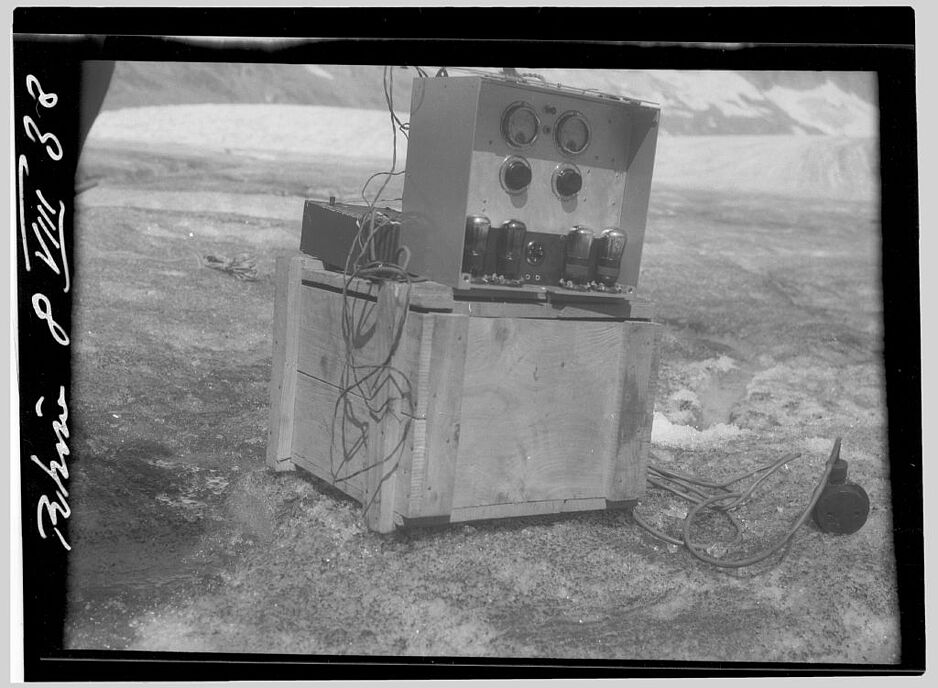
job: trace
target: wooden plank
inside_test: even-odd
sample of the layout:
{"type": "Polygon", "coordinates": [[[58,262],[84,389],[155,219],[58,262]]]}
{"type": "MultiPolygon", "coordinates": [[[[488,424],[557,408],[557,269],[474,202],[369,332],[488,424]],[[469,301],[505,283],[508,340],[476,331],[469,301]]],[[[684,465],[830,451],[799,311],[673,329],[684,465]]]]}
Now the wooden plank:
{"type": "MultiPolygon", "coordinates": [[[[419,311],[435,311],[469,313],[482,317],[535,317],[578,318],[597,317],[649,319],[653,316],[652,303],[635,295],[592,293],[587,295],[542,288],[534,290],[484,285],[474,285],[475,292],[460,292],[458,299],[454,300],[452,287],[429,281],[412,282],[410,307],[419,311]]],[[[340,293],[347,280],[342,273],[325,270],[317,259],[304,268],[303,279],[308,286],[317,286],[340,293]]],[[[354,279],[348,284],[347,294],[374,300],[377,290],[376,285],[368,280],[354,279]]]]}
{"type": "Polygon", "coordinates": [[[556,320],[470,318],[454,503],[454,508],[529,501],[605,497],[607,467],[616,451],[612,434],[601,430],[614,420],[621,397],[614,376],[618,367],[622,323],[615,321],[560,322],[556,320]]]}
{"type": "Polygon", "coordinates": [[[653,309],[646,301],[623,300],[613,303],[580,301],[571,303],[559,302],[539,302],[533,303],[517,302],[455,301],[454,312],[479,317],[555,319],[596,320],[604,319],[619,320],[635,319],[646,320],[653,317],[653,309]]]}
{"type": "Polygon", "coordinates": [[[363,470],[366,466],[369,440],[373,422],[362,398],[352,395],[344,395],[334,386],[300,372],[297,377],[296,412],[297,419],[293,458],[296,463],[360,502],[364,496],[364,477],[363,470]]]}
{"type": "Polygon", "coordinates": [[[373,421],[369,426],[364,484],[363,506],[366,520],[370,529],[380,533],[391,532],[395,526],[395,511],[399,478],[396,470],[406,453],[412,420],[401,413],[409,392],[399,387],[402,381],[394,371],[398,357],[395,352],[398,344],[400,312],[406,308],[405,297],[406,284],[388,282],[381,285],[378,296],[377,320],[374,334],[377,351],[384,352],[388,365],[377,374],[377,392],[370,414],[373,421]]]}
{"type": "Polygon", "coordinates": [[[646,299],[633,299],[631,302],[631,311],[629,317],[630,320],[638,320],[649,321],[654,319],[655,315],[655,307],[654,303],[646,299]]]}
{"type": "MultiPolygon", "coordinates": [[[[293,458],[293,462],[297,468],[307,471],[324,482],[332,484],[332,475],[316,461],[303,455],[295,453],[293,458]]],[[[361,503],[362,499],[362,491],[349,483],[340,483],[334,486],[353,499],[361,503]]]]}
{"type": "Polygon", "coordinates": [[[296,390],[296,374],[298,347],[298,325],[297,310],[299,306],[300,273],[312,260],[300,255],[278,257],[276,265],[272,352],[272,371],[269,392],[270,403],[266,462],[268,466],[279,471],[293,469],[291,461],[295,414],[294,405],[296,390]]]}
{"type": "Polygon", "coordinates": [[[459,289],[454,294],[457,300],[468,301],[507,301],[523,303],[534,303],[548,301],[568,303],[614,304],[621,301],[628,301],[638,298],[630,287],[619,292],[592,290],[569,289],[556,285],[547,286],[525,283],[515,286],[507,286],[494,283],[488,284],[472,282],[470,286],[459,289]]]}
{"type": "Polygon", "coordinates": [[[482,301],[490,299],[497,300],[509,300],[535,303],[539,301],[546,301],[548,296],[546,287],[529,284],[523,284],[519,286],[507,286],[496,284],[474,283],[467,287],[460,288],[455,295],[461,300],[482,301]]]}
{"type": "Polygon", "coordinates": [[[501,518],[542,515],[583,511],[605,510],[607,507],[606,500],[599,498],[584,498],[580,499],[566,499],[520,502],[471,507],[454,508],[449,519],[451,523],[501,518]]]}
{"type": "Polygon", "coordinates": [[[417,423],[415,429],[409,507],[407,513],[412,516],[437,516],[450,514],[452,505],[460,431],[460,421],[464,372],[468,341],[469,317],[464,315],[434,314],[425,318],[425,330],[432,331],[428,341],[424,338],[423,351],[428,349],[427,374],[419,385],[423,408],[418,408],[418,414],[423,414],[427,421],[417,423]]]}
{"type": "Polygon", "coordinates": [[[457,292],[453,311],[478,317],[533,318],[580,319],[631,319],[648,320],[654,316],[653,304],[648,300],[631,292],[614,293],[569,291],[554,287],[522,287],[514,288],[473,285],[472,289],[457,292]]]}
{"type": "Polygon", "coordinates": [[[552,302],[549,315],[544,316],[562,319],[590,319],[611,318],[625,320],[647,320],[652,318],[654,313],[653,307],[647,301],[631,299],[623,302],[615,306],[609,305],[591,304],[587,302],[575,302],[571,303],[557,302],[552,302]]]}
{"type": "Polygon", "coordinates": [[[617,408],[618,422],[610,429],[616,452],[610,464],[607,479],[606,497],[611,501],[634,500],[644,493],[657,377],[657,343],[661,327],[651,323],[630,323],[622,325],[622,339],[617,366],[618,389],[621,395],[617,408]]]}
{"type": "MultiPolygon", "coordinates": [[[[300,257],[281,260],[278,266],[268,463],[275,467],[302,467],[363,503],[369,528],[386,533],[404,519],[470,520],[602,508],[636,499],[643,491],[653,408],[658,326],[645,322],[593,319],[471,317],[457,313],[410,313],[389,367],[376,373],[377,393],[342,393],[344,358],[340,293],[302,284],[301,273],[312,259],[300,257]]],[[[395,341],[406,285],[386,282],[377,292],[375,303],[360,300],[355,340],[364,362],[380,365],[395,341]]]]}
{"type": "MultiPolygon", "coordinates": [[[[324,269],[320,261],[316,261],[320,266],[310,265],[304,270],[302,279],[310,285],[323,287],[341,292],[344,286],[349,294],[374,298],[376,291],[374,283],[367,280],[356,278],[349,282],[343,273],[324,269]]],[[[431,311],[451,311],[453,306],[453,296],[451,288],[435,282],[427,281],[413,281],[411,285],[411,290],[410,304],[412,308],[431,311]]]]}
{"type": "MultiPolygon", "coordinates": [[[[305,284],[300,291],[300,306],[298,314],[298,334],[300,345],[297,358],[297,367],[300,371],[341,388],[347,387],[370,372],[367,367],[378,365],[386,353],[379,344],[377,336],[378,303],[374,301],[352,298],[348,298],[348,311],[350,326],[350,339],[354,353],[354,365],[364,367],[354,371],[346,368],[346,343],[343,334],[343,295],[305,284]]],[[[404,374],[412,378],[416,369],[424,314],[409,311],[394,363],[404,374]]],[[[372,294],[377,297],[378,287],[372,286],[372,294]]]]}
{"type": "Polygon", "coordinates": [[[433,329],[433,320],[425,317],[422,321],[422,327],[416,376],[416,388],[415,421],[413,425],[412,440],[413,449],[409,468],[408,481],[403,483],[408,487],[398,491],[398,510],[410,515],[412,509],[410,502],[412,496],[415,501],[412,507],[419,510],[420,502],[419,498],[427,470],[427,445],[426,436],[428,400],[427,390],[430,386],[430,367],[432,351],[433,329]]]}

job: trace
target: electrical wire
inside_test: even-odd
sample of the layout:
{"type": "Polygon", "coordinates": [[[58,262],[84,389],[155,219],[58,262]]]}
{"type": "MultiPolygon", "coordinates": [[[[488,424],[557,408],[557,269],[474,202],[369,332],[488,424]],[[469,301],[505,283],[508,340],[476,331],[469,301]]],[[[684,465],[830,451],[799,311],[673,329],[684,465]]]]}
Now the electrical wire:
{"type": "Polygon", "coordinates": [[[669,535],[655,528],[633,510],[632,517],[637,524],[655,537],[674,545],[685,546],[693,556],[711,565],[727,568],[740,568],[761,562],[789,545],[796,532],[810,516],[826,485],[832,469],[839,456],[842,439],[837,437],[824,471],[810,496],[808,503],[786,532],[784,536],[772,545],[754,554],[735,559],[726,559],[714,557],[692,539],[692,529],[698,516],[706,510],[718,511],[726,516],[736,531],[735,545],[742,537],[742,527],[732,512],[749,501],[756,488],[789,462],[799,457],[799,454],[787,454],[771,464],[760,467],[724,482],[709,481],[653,465],[648,467],[648,482],[652,485],[670,492],[692,503],[685,516],[680,539],[669,535]],[[746,490],[732,491],[729,487],[745,479],[762,473],[746,490]],[[702,488],[718,490],[716,494],[706,494],[702,488]]]}
{"type": "Polygon", "coordinates": [[[392,121],[404,135],[406,139],[408,137],[409,123],[402,122],[393,109],[393,69],[385,66],[384,91],[385,99],[391,115],[392,121]],[[389,81],[388,77],[389,72],[391,76],[389,81]]]}
{"type": "MultiPolygon", "coordinates": [[[[412,388],[408,376],[391,364],[405,331],[414,280],[406,269],[410,259],[410,249],[402,244],[396,251],[393,262],[377,260],[375,247],[379,234],[393,228],[394,223],[376,208],[392,177],[404,174],[407,170],[397,170],[397,132],[408,138],[409,124],[402,122],[393,109],[393,70],[385,65],[383,76],[383,89],[391,123],[393,147],[391,170],[373,173],[363,184],[361,196],[369,208],[358,221],[358,229],[346,258],[342,295],[342,333],[346,354],[333,423],[332,449],[335,445],[336,421],[341,408],[342,460],[337,468],[333,460],[333,482],[343,482],[391,461],[404,445],[414,413],[412,388]],[[407,285],[388,349],[379,363],[360,363],[355,356],[356,342],[367,316],[356,324],[355,306],[362,299],[350,297],[350,289],[359,282],[379,283],[390,280],[404,281],[407,285]],[[351,397],[354,393],[361,400],[373,421],[382,422],[398,399],[405,405],[400,437],[386,457],[341,475],[342,469],[365,444],[364,424],[356,417],[351,397]],[[360,436],[350,447],[346,442],[349,421],[358,429],[360,436]],[[370,202],[366,194],[369,184],[378,177],[384,178],[370,202]]],[[[707,509],[723,514],[734,527],[735,536],[731,544],[737,544],[743,538],[743,526],[732,511],[748,502],[756,489],[783,466],[800,455],[787,454],[774,462],[722,482],[714,482],[654,465],[648,467],[650,485],[669,492],[691,503],[684,520],[680,539],[654,528],[633,510],[632,517],[636,523],[655,537],[671,544],[685,546],[694,557],[717,567],[740,568],[761,562],[787,546],[814,509],[839,454],[841,439],[837,438],[824,471],[805,508],[779,541],[755,554],[735,559],[723,559],[712,556],[692,539],[692,528],[698,516],[707,509]],[[759,476],[744,491],[731,491],[730,486],[754,476],[759,476]],[[707,494],[706,489],[717,490],[717,494],[707,494]]],[[[364,505],[366,512],[380,491],[380,485],[393,474],[397,466],[395,461],[389,470],[380,477],[379,486],[364,505]]],[[[448,76],[447,68],[441,67],[435,76],[448,76]]],[[[429,77],[421,67],[414,66],[419,76],[429,77]]],[[[545,81],[539,74],[522,74],[545,81]]]]}
{"type": "Polygon", "coordinates": [[[368,208],[357,221],[357,231],[346,257],[342,290],[341,330],[345,349],[344,363],[333,417],[331,453],[332,476],[335,483],[347,481],[368,471],[387,466],[378,482],[378,488],[365,500],[364,509],[368,510],[380,492],[380,485],[395,473],[414,415],[413,392],[408,376],[392,364],[405,332],[414,279],[407,271],[411,251],[405,246],[399,246],[392,260],[380,260],[375,249],[380,235],[394,229],[397,224],[376,208],[392,177],[403,174],[406,170],[397,170],[397,131],[407,136],[408,124],[402,122],[393,109],[393,70],[385,65],[383,76],[383,86],[392,132],[392,169],[372,174],[363,184],[361,195],[368,208]],[[361,362],[355,352],[373,335],[374,325],[367,322],[376,305],[368,298],[374,285],[390,281],[406,282],[402,302],[394,315],[388,350],[380,353],[379,361],[361,362]],[[370,463],[367,459],[353,470],[351,464],[356,455],[365,446],[368,427],[377,428],[392,412],[400,423],[400,435],[387,453],[370,463]],[[383,181],[372,198],[367,195],[370,182],[381,176],[383,181]],[[338,432],[341,432],[341,457],[337,464],[334,453],[338,432]],[[360,417],[353,396],[363,405],[370,420],[360,417]],[[357,433],[358,437],[349,444],[348,437],[357,433]],[[352,290],[359,296],[352,298],[352,290]]]}
{"type": "MultiPolygon", "coordinates": [[[[383,76],[384,91],[392,126],[392,163],[390,171],[375,173],[368,178],[362,188],[362,197],[368,204],[368,210],[358,222],[358,229],[347,257],[344,273],[346,277],[343,287],[343,334],[345,338],[347,367],[354,373],[360,366],[354,364],[354,343],[350,339],[353,323],[350,319],[348,288],[356,278],[370,279],[389,278],[384,274],[379,274],[378,268],[384,268],[386,273],[398,278],[402,277],[408,282],[402,320],[406,322],[412,284],[409,274],[402,267],[391,264],[379,264],[376,258],[374,247],[379,233],[393,224],[381,214],[382,224],[376,224],[377,213],[376,206],[389,182],[391,177],[404,173],[405,170],[397,171],[397,134],[399,121],[393,109],[393,71],[385,65],[383,76]],[[384,181],[373,198],[369,202],[366,196],[367,187],[371,181],[384,174],[384,181]],[[367,253],[370,259],[366,265],[360,265],[362,257],[367,253]],[[367,227],[367,236],[363,238],[367,227]]],[[[362,381],[354,375],[355,382],[354,387],[360,388],[362,381]]],[[[402,321],[399,333],[403,331],[404,325],[402,321]]],[[[384,363],[389,362],[392,351],[384,363]]]]}

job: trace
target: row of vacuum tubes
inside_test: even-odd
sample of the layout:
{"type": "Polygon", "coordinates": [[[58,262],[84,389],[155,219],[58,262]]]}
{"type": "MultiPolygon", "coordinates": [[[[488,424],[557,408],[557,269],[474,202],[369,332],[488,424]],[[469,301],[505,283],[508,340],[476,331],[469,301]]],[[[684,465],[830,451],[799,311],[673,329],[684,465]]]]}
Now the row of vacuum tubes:
{"type": "Polygon", "coordinates": [[[596,282],[612,288],[618,280],[621,260],[627,241],[627,235],[618,228],[605,228],[597,235],[592,229],[583,225],[576,225],[560,237],[561,241],[548,246],[536,238],[529,238],[526,225],[519,220],[511,219],[493,229],[488,218],[482,215],[469,215],[466,223],[462,270],[475,278],[482,277],[486,270],[486,257],[490,243],[489,234],[495,233],[495,273],[508,280],[518,280],[530,269],[537,270],[548,258],[547,252],[551,250],[562,251],[562,281],[580,285],[596,282]]]}

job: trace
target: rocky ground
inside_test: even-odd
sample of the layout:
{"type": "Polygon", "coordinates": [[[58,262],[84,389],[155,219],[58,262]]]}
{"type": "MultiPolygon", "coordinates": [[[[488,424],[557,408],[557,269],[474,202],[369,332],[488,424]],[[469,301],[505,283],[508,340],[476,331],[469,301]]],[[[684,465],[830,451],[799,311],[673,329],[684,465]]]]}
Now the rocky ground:
{"type": "MultiPolygon", "coordinates": [[[[76,648],[388,655],[442,655],[789,662],[893,663],[900,659],[882,359],[882,305],[878,278],[879,217],[874,203],[706,191],[657,184],[651,204],[640,290],[654,301],[664,330],[653,439],[654,463],[715,478],[734,475],[796,450],[803,456],[767,482],[743,514],[746,552],[768,544],[786,529],[806,503],[837,435],[852,476],[871,495],[870,521],[855,535],[834,537],[806,524],[783,556],[749,569],[718,570],[643,532],[625,512],[519,519],[376,535],[365,530],[359,506],[298,473],[272,474],[265,469],[275,257],[298,249],[302,199],[332,193],[352,200],[372,167],[362,160],[276,158],[99,142],[86,149],[80,173],[99,184],[78,197],[74,358],[71,553],[67,645],[76,648]],[[200,256],[242,254],[255,258],[259,279],[248,282],[206,267],[200,256]]],[[[651,489],[636,509],[656,526],[677,534],[687,504],[651,489]]],[[[701,538],[718,537],[720,524],[705,522],[701,538]]]]}

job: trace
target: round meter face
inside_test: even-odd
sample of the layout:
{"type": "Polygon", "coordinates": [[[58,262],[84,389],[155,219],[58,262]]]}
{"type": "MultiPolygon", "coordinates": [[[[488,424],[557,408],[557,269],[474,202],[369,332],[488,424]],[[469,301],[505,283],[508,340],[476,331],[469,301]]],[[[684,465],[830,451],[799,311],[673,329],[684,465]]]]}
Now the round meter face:
{"type": "Polygon", "coordinates": [[[586,120],[580,113],[572,112],[562,115],[556,128],[556,140],[559,147],[568,154],[577,154],[586,149],[590,141],[590,130],[586,120]]]}
{"type": "Polygon", "coordinates": [[[536,113],[532,107],[524,103],[516,103],[507,108],[502,119],[502,129],[503,135],[509,144],[516,147],[525,147],[531,145],[537,137],[540,123],[536,113]]]}

